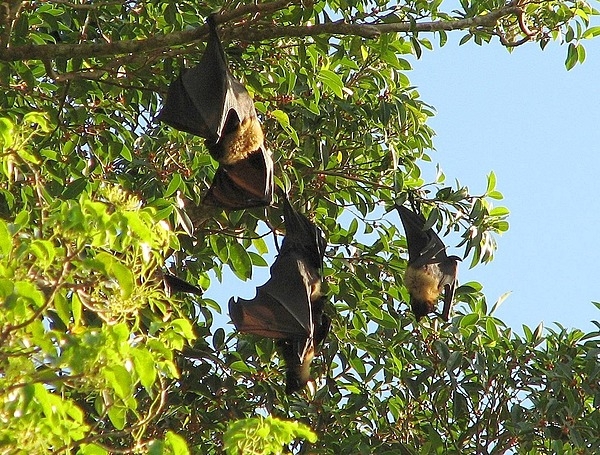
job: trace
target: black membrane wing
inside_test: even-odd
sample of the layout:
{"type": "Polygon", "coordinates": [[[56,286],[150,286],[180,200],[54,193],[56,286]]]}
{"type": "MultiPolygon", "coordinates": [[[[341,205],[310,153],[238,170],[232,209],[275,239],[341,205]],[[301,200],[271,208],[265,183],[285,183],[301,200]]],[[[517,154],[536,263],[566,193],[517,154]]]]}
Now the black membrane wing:
{"type": "Polygon", "coordinates": [[[428,264],[442,262],[447,257],[444,244],[437,234],[431,228],[423,231],[426,221],[422,214],[417,214],[404,206],[396,205],[400,218],[405,230],[409,255],[409,264],[415,267],[419,267],[428,264]]]}
{"type": "Polygon", "coordinates": [[[249,117],[257,117],[253,101],[244,86],[231,75],[212,15],[207,21],[210,32],[205,51],[199,63],[194,67],[185,71],[170,85],[165,105],[157,118],[177,129],[205,138],[211,142],[218,142],[223,135],[233,130],[245,119],[249,117]],[[235,115],[230,115],[230,111],[234,111],[235,115]]]}

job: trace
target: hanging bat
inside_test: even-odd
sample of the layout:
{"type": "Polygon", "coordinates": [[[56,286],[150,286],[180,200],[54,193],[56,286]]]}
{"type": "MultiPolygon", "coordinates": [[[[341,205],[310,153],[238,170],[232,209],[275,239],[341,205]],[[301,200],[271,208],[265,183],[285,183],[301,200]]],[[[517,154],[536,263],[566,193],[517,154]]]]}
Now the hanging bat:
{"type": "Polygon", "coordinates": [[[315,354],[315,350],[324,340],[329,332],[330,320],[323,312],[326,298],[321,292],[323,258],[326,244],[322,231],[301,214],[293,209],[285,196],[283,204],[286,234],[278,256],[270,269],[271,277],[264,285],[258,287],[256,297],[251,300],[239,299],[237,303],[232,297],[229,302],[229,313],[238,331],[276,339],[279,351],[286,363],[286,393],[290,394],[303,388],[310,379],[310,365],[315,354]]]}
{"type": "Polygon", "coordinates": [[[445,244],[432,229],[423,230],[426,222],[424,217],[401,205],[395,205],[405,230],[409,256],[408,264],[404,278],[404,283],[410,294],[410,306],[417,320],[434,311],[440,295],[444,290],[444,305],[441,317],[447,321],[449,316],[457,282],[458,261],[462,260],[457,256],[447,256],[445,244]]]}
{"type": "Polygon", "coordinates": [[[201,296],[204,293],[201,289],[173,275],[165,273],[163,276],[163,281],[165,289],[168,295],[179,292],[184,293],[189,293],[201,296]]]}
{"type": "Polygon", "coordinates": [[[270,151],[265,146],[263,133],[252,99],[244,86],[231,75],[217,31],[214,16],[208,16],[209,37],[205,51],[198,65],[184,72],[170,85],[164,107],[157,118],[178,130],[205,138],[205,143],[212,157],[220,164],[203,203],[234,210],[271,204],[273,189],[273,163],[270,151]]]}

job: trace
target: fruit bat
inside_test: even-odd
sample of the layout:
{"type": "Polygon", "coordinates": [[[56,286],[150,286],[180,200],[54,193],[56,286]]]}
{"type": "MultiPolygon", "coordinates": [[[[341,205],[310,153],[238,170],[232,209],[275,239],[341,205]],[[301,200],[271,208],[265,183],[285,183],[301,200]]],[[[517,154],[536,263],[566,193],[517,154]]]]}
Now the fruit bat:
{"type": "Polygon", "coordinates": [[[457,256],[447,256],[445,245],[432,228],[424,230],[426,221],[424,217],[401,205],[396,205],[405,231],[409,256],[408,264],[404,278],[404,283],[410,295],[410,306],[417,320],[434,311],[440,294],[444,290],[444,304],[442,318],[448,320],[456,286],[458,263],[461,259],[457,256]]]}
{"type": "Polygon", "coordinates": [[[286,364],[286,393],[290,394],[303,388],[310,379],[310,365],[314,357],[316,348],[323,342],[329,331],[331,319],[323,312],[326,298],[321,292],[323,258],[326,244],[322,231],[301,214],[293,209],[285,197],[283,203],[284,220],[286,232],[279,254],[270,269],[271,277],[265,284],[257,288],[256,298],[249,300],[239,299],[237,303],[232,297],[229,302],[229,313],[238,331],[276,339],[279,351],[286,364]]]}
{"type": "Polygon", "coordinates": [[[195,294],[201,296],[203,293],[201,289],[173,275],[164,273],[163,278],[163,282],[165,287],[165,291],[170,295],[171,293],[178,292],[195,294]]]}
{"type": "Polygon", "coordinates": [[[222,46],[217,33],[214,17],[210,16],[207,21],[209,29],[209,37],[205,51],[198,65],[182,73],[169,87],[165,104],[157,118],[178,130],[205,138],[205,143],[212,157],[220,163],[209,190],[203,203],[235,210],[245,208],[270,205],[272,201],[273,185],[273,163],[270,151],[265,147],[263,132],[251,97],[243,85],[231,75],[222,46]]]}

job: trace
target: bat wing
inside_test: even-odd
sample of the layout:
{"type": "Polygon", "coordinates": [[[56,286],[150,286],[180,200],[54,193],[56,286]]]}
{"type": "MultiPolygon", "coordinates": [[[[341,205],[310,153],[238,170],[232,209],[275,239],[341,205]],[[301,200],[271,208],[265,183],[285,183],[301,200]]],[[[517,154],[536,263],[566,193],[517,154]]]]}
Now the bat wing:
{"type": "Polygon", "coordinates": [[[167,274],[163,274],[163,280],[168,293],[179,292],[185,293],[189,293],[201,296],[203,293],[201,289],[173,275],[167,274]]]}
{"type": "Polygon", "coordinates": [[[441,316],[444,321],[448,321],[450,313],[452,308],[454,295],[455,291],[456,283],[444,285],[444,301],[443,310],[441,316]]]}
{"type": "Polygon", "coordinates": [[[287,197],[284,196],[283,200],[284,214],[284,218],[286,230],[286,235],[282,247],[282,253],[288,250],[292,250],[301,251],[305,257],[307,262],[318,271],[322,268],[324,255],[326,246],[326,242],[322,231],[302,214],[293,209],[287,197]]]}
{"type": "Polygon", "coordinates": [[[420,267],[427,264],[444,261],[447,257],[444,244],[437,234],[432,229],[422,230],[426,222],[424,217],[401,205],[395,205],[405,230],[409,255],[409,263],[415,267],[420,267]]]}
{"type": "Polygon", "coordinates": [[[207,138],[212,136],[200,112],[196,108],[190,97],[185,89],[183,82],[183,75],[181,75],[171,83],[169,87],[165,103],[157,118],[161,121],[180,131],[182,131],[202,137],[207,138]]]}
{"type": "Polygon", "coordinates": [[[198,65],[186,71],[170,85],[165,105],[158,118],[162,121],[180,130],[205,138],[211,142],[218,142],[227,131],[234,130],[241,121],[248,117],[257,117],[253,102],[244,86],[230,74],[225,56],[216,28],[215,20],[211,15],[207,21],[209,28],[209,36],[205,51],[198,65]],[[231,110],[236,115],[229,115],[231,110]]]}
{"type": "Polygon", "coordinates": [[[314,342],[317,347],[323,343],[327,336],[330,330],[331,324],[331,320],[324,312],[324,306],[326,302],[327,297],[323,295],[314,301],[312,306],[314,327],[313,334],[314,342]]]}
{"type": "Polygon", "coordinates": [[[456,256],[450,256],[443,262],[439,266],[443,275],[440,284],[440,289],[443,285],[444,293],[444,304],[442,314],[442,318],[446,321],[448,320],[453,302],[456,287],[457,283],[458,263],[461,259],[456,256]]]}
{"type": "Polygon", "coordinates": [[[210,33],[205,52],[198,65],[184,74],[182,80],[185,89],[195,107],[200,113],[211,135],[209,138],[217,142],[226,134],[234,130],[245,118],[257,116],[252,99],[244,86],[231,75],[214,22],[210,18],[208,22],[210,33]]]}
{"type": "Polygon", "coordinates": [[[315,288],[320,286],[320,277],[307,265],[303,259],[293,252],[281,252],[271,268],[271,279],[259,289],[280,303],[285,309],[303,329],[299,336],[313,337],[313,326],[311,296],[315,288]]]}
{"type": "Polygon", "coordinates": [[[229,302],[229,312],[232,320],[238,331],[257,335],[270,338],[281,339],[305,337],[306,333],[304,328],[286,309],[282,304],[259,288],[256,296],[253,300],[238,299],[237,304],[232,297],[229,302]]]}
{"type": "Polygon", "coordinates": [[[231,165],[220,165],[216,173],[210,188],[204,199],[204,203],[209,205],[228,208],[233,210],[267,205],[271,203],[274,186],[273,175],[273,162],[269,150],[263,148],[243,160],[231,165]]]}
{"type": "MultiPolygon", "coordinates": [[[[320,297],[322,254],[323,248],[315,236],[321,232],[305,217],[294,210],[286,199],[284,199],[284,219],[286,227],[286,235],[280,253],[270,269],[271,277],[265,284],[257,288],[257,296],[251,301],[241,300],[241,304],[230,304],[230,312],[234,323],[239,330],[275,338],[292,338],[296,339],[313,338],[314,330],[313,316],[314,311],[312,302],[320,297]],[[250,320],[250,315],[254,321],[252,324],[245,322],[250,320]],[[268,314],[262,308],[268,306],[268,314]]],[[[322,314],[322,301],[318,310],[322,314]]]]}

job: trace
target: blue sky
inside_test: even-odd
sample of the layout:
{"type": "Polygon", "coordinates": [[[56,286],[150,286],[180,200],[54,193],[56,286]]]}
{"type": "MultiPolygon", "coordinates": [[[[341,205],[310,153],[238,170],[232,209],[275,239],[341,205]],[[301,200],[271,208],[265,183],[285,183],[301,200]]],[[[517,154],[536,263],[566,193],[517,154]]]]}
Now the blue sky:
{"type": "Polygon", "coordinates": [[[498,250],[493,263],[469,270],[466,262],[460,270],[460,282],[475,280],[482,283],[490,306],[503,293],[512,291],[495,315],[520,333],[522,323],[534,328],[542,320],[547,327],[556,321],[566,327],[576,327],[588,331],[596,329],[590,320],[600,320],[600,314],[590,301],[600,301],[600,270],[598,256],[600,252],[600,153],[600,86],[597,81],[600,74],[600,40],[586,41],[587,60],[570,71],[565,70],[566,47],[552,43],[543,51],[534,43],[524,45],[509,53],[496,41],[482,47],[470,43],[459,47],[460,31],[442,48],[437,47],[413,62],[413,70],[408,75],[412,84],[417,86],[423,100],[435,107],[437,114],[429,124],[437,132],[434,142],[437,151],[432,153],[433,163],[423,177],[432,180],[434,173],[433,164],[440,163],[450,185],[457,179],[474,193],[484,192],[486,185],[486,175],[493,170],[498,180],[497,188],[506,198],[496,203],[510,208],[510,231],[497,238],[498,250]]]}

